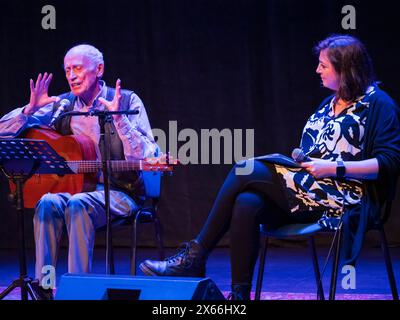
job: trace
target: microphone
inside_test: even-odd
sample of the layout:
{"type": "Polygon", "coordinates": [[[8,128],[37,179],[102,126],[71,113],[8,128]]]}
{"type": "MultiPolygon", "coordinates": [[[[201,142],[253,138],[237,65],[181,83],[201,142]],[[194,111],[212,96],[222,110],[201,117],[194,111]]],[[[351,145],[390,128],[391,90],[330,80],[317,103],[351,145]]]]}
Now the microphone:
{"type": "Polygon", "coordinates": [[[304,154],[303,150],[299,148],[295,148],[292,152],[292,158],[297,162],[306,162],[311,161],[311,158],[304,154]]]}
{"type": "Polygon", "coordinates": [[[62,99],[59,104],[59,106],[55,112],[54,113],[50,122],[49,126],[52,127],[55,123],[60,115],[65,111],[65,108],[69,107],[71,103],[68,99],[62,99]]]}

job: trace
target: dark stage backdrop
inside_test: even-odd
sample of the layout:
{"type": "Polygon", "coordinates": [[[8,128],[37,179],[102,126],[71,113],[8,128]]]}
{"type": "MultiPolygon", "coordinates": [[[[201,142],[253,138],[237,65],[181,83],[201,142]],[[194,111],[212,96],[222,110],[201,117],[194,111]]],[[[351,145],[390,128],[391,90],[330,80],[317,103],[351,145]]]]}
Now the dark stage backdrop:
{"type": "MultiPolygon", "coordinates": [[[[91,43],[104,53],[106,70],[104,78],[108,85],[113,85],[118,77],[122,80],[122,87],[134,90],[143,100],[153,127],[168,131],[169,121],[177,121],[178,129],[191,128],[200,134],[200,129],[255,129],[255,155],[278,152],[288,154],[298,145],[302,128],[306,120],[320,102],[329,92],[321,87],[319,78],[315,72],[318,60],[312,53],[312,48],[318,41],[330,34],[347,32],[341,27],[343,5],[352,4],[356,9],[356,29],[349,32],[363,39],[369,49],[374,61],[378,78],[392,97],[399,101],[400,45],[398,39],[398,23],[400,16],[393,1],[354,1],[320,0],[316,1],[278,0],[198,0],[86,1],[1,1],[0,19],[0,58],[1,64],[0,109],[1,115],[29,101],[29,79],[44,71],[53,72],[54,79],[50,89],[51,96],[69,90],[62,69],[63,56],[71,46],[81,43],[91,43]],[[56,10],[56,30],[44,30],[40,24],[44,15],[40,12],[45,4],[52,4],[56,10]]],[[[196,235],[203,224],[219,188],[232,165],[205,164],[180,166],[173,176],[164,178],[160,214],[164,228],[166,245],[173,246],[196,235]]],[[[1,177],[0,247],[10,248],[16,245],[16,216],[6,199],[7,181],[1,177]]],[[[400,218],[394,215],[388,227],[389,241],[396,243],[400,242],[400,218]]],[[[32,211],[26,211],[28,244],[33,247],[32,224],[32,211]]],[[[141,245],[151,245],[153,232],[147,225],[141,235],[141,245]]],[[[115,243],[128,244],[128,230],[115,231],[115,243]]],[[[220,244],[227,244],[228,236],[220,244]]]]}

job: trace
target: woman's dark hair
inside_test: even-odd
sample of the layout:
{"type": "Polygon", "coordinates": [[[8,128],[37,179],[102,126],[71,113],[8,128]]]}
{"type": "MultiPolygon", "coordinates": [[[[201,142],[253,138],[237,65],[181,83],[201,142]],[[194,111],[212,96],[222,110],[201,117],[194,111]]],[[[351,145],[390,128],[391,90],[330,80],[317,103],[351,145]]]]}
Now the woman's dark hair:
{"type": "Polygon", "coordinates": [[[318,54],[323,50],[327,49],[327,55],[329,60],[332,64],[340,79],[339,87],[336,96],[346,101],[352,101],[361,96],[364,95],[367,88],[374,83],[374,73],[371,59],[365,47],[361,41],[354,37],[349,35],[333,35],[319,42],[314,48],[314,52],[318,54]]]}

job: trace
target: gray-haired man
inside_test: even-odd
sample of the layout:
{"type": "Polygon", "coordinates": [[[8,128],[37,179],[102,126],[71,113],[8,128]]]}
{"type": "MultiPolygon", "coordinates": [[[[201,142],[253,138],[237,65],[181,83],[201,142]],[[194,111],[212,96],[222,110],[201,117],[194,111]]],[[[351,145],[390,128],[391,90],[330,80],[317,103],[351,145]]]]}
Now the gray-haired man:
{"type": "MultiPolygon", "coordinates": [[[[106,86],[105,82],[101,80],[104,72],[104,62],[102,53],[92,45],[83,44],[71,48],[64,57],[64,70],[71,91],[59,96],[48,96],[48,89],[52,79],[52,74],[39,74],[36,81],[30,80],[30,101],[26,106],[15,109],[0,119],[0,137],[14,137],[27,128],[43,125],[49,125],[61,99],[68,99],[71,103],[68,110],[86,111],[98,108],[106,108],[112,111],[127,109],[140,111],[137,115],[115,115],[111,130],[118,134],[111,135],[111,158],[124,160],[141,159],[156,155],[157,146],[153,139],[149,122],[143,103],[133,91],[121,90],[121,80],[116,81],[115,89],[106,86]]],[[[34,231],[36,250],[36,277],[40,286],[43,275],[43,267],[47,265],[55,267],[58,254],[58,249],[64,225],[69,233],[68,273],[90,273],[96,228],[103,226],[106,222],[102,178],[100,174],[96,191],[72,195],[68,193],[45,194],[36,205],[34,219],[34,231]]],[[[113,216],[126,216],[135,211],[143,197],[141,174],[133,173],[121,175],[112,174],[110,197],[110,211],[113,216]]],[[[96,117],[66,117],[56,123],[55,129],[63,135],[71,134],[88,136],[93,142],[99,157],[99,125],[96,117]]],[[[39,286],[39,290],[43,297],[52,297],[51,290],[46,290],[39,286]]]]}

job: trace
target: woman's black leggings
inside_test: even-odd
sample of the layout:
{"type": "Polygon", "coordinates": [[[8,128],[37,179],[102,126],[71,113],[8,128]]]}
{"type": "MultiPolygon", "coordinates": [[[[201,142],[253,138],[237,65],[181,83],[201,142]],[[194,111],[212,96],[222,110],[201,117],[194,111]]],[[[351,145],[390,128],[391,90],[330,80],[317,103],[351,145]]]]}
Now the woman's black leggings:
{"type": "MultiPolygon", "coordinates": [[[[299,221],[290,216],[287,201],[272,165],[256,160],[246,160],[255,162],[252,173],[247,175],[236,175],[236,169],[250,164],[245,162],[234,166],[226,178],[219,192],[205,224],[197,238],[200,244],[210,252],[229,229],[230,230],[231,252],[231,271],[233,284],[251,284],[255,264],[257,259],[259,247],[259,232],[260,224],[265,224],[269,227],[275,228],[288,223],[299,221]]],[[[312,217],[302,215],[301,221],[312,219],[312,217]]]]}

